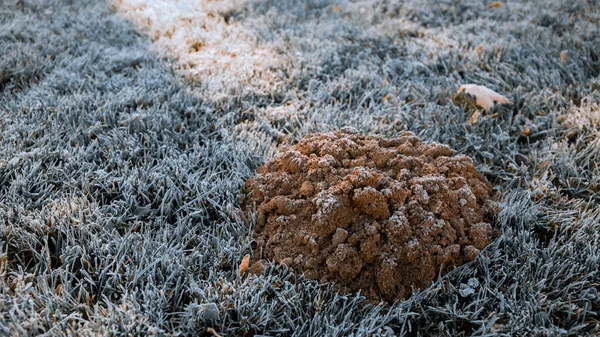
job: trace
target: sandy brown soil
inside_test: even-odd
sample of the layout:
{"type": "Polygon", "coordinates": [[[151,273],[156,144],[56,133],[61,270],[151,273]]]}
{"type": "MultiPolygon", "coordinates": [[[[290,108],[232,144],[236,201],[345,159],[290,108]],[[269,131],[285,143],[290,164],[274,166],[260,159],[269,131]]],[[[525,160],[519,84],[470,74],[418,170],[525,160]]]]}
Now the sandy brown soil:
{"type": "Polygon", "coordinates": [[[426,144],[410,133],[403,133],[397,138],[392,139],[341,132],[309,135],[293,147],[286,149],[259,169],[256,175],[247,181],[246,209],[257,208],[257,224],[255,229],[256,251],[263,258],[286,264],[294,270],[304,272],[307,277],[325,282],[332,281],[350,291],[360,291],[370,299],[382,298],[389,301],[406,297],[412,290],[428,286],[442,268],[443,272],[474,259],[479,251],[489,243],[492,232],[490,221],[497,207],[491,199],[493,191],[489,183],[476,171],[470,158],[460,155],[446,146],[438,144],[426,144]]]}

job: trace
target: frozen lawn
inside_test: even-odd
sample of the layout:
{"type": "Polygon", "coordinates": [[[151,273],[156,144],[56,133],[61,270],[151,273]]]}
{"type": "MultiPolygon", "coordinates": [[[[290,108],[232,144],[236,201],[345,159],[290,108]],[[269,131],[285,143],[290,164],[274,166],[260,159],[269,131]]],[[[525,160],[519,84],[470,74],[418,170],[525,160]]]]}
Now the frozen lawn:
{"type": "Polygon", "coordinates": [[[162,3],[173,11],[157,18],[138,9],[133,1],[6,0],[0,6],[0,336],[44,335],[199,335],[209,326],[223,336],[351,336],[384,335],[436,336],[589,335],[599,333],[600,195],[600,3],[596,0],[457,1],[453,0],[364,1],[292,0],[210,1],[188,8],[162,3]],[[238,275],[238,264],[252,249],[251,219],[242,218],[238,209],[243,182],[283,144],[293,143],[310,132],[334,130],[349,125],[367,134],[396,135],[408,129],[428,141],[442,142],[473,158],[477,167],[497,188],[502,209],[494,224],[503,234],[474,261],[437,280],[432,286],[393,306],[367,304],[361,297],[346,297],[274,265],[261,277],[238,275]],[[487,86],[515,103],[495,109],[470,126],[471,114],[450,100],[460,85],[471,83],[487,86]],[[164,26],[177,27],[169,38],[164,26]],[[210,38],[223,33],[223,44],[210,38]],[[188,14],[189,26],[180,23],[188,14]]]}

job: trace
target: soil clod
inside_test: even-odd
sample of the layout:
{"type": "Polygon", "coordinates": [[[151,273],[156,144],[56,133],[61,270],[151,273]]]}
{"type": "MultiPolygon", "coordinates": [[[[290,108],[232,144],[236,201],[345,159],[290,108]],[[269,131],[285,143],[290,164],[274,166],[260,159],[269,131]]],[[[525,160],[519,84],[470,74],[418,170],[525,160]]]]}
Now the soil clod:
{"type": "Polygon", "coordinates": [[[443,272],[476,258],[479,251],[490,242],[492,235],[491,219],[497,210],[497,205],[492,200],[493,190],[482,174],[476,171],[471,159],[439,144],[426,144],[413,134],[406,132],[393,139],[341,132],[309,135],[294,146],[286,149],[259,169],[256,174],[246,182],[247,195],[243,206],[250,211],[256,204],[257,224],[255,228],[256,251],[263,254],[262,258],[285,264],[296,271],[305,273],[307,277],[325,282],[332,281],[349,291],[359,291],[370,299],[396,300],[410,295],[412,288],[419,289],[427,287],[436,277],[441,268],[443,272]]]}

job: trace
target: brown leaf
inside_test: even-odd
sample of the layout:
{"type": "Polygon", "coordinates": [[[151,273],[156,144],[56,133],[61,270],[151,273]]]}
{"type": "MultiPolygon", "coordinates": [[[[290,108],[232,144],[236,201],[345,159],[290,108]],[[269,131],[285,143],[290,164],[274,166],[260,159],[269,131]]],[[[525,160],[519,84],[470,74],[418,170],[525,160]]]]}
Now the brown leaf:
{"type": "Polygon", "coordinates": [[[567,55],[568,51],[567,50],[563,50],[560,54],[560,59],[561,63],[565,64],[567,60],[567,55]]]}
{"type": "Polygon", "coordinates": [[[522,136],[526,137],[529,136],[530,132],[531,132],[529,128],[527,127],[525,127],[522,132],[522,136]]]}
{"type": "Polygon", "coordinates": [[[483,50],[483,45],[479,45],[476,49],[476,54],[479,55],[480,55],[483,50]]]}
{"type": "Polygon", "coordinates": [[[241,275],[247,270],[249,266],[250,256],[249,254],[246,254],[243,259],[239,266],[239,274],[241,275]]]}
{"type": "Polygon", "coordinates": [[[501,7],[501,3],[497,1],[493,2],[487,7],[490,8],[497,8],[501,7]]]}

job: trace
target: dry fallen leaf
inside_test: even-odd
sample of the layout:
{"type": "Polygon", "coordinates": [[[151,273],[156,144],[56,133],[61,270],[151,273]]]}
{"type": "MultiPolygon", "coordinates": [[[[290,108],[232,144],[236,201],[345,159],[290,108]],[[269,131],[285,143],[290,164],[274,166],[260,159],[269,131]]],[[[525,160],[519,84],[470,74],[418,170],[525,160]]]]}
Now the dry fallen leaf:
{"type": "Polygon", "coordinates": [[[240,265],[239,266],[239,273],[240,275],[244,273],[248,268],[249,267],[250,255],[248,254],[246,254],[243,259],[240,265]]]}
{"type": "Polygon", "coordinates": [[[497,1],[496,2],[492,2],[488,7],[489,8],[497,8],[501,7],[501,3],[497,1]]]}
{"type": "Polygon", "coordinates": [[[567,50],[563,50],[560,54],[560,57],[561,63],[565,64],[567,59],[567,50]]]}
{"type": "Polygon", "coordinates": [[[480,55],[483,50],[483,45],[479,45],[476,49],[476,54],[479,55],[480,55]]]}
{"type": "Polygon", "coordinates": [[[479,115],[480,115],[480,111],[479,110],[475,110],[472,114],[470,119],[469,122],[471,125],[477,123],[479,115]]]}
{"type": "Polygon", "coordinates": [[[209,327],[208,329],[207,327],[207,332],[210,333],[216,337],[223,337],[217,333],[214,329],[209,327]]]}
{"type": "Polygon", "coordinates": [[[489,111],[495,104],[512,103],[505,96],[501,95],[494,91],[484,86],[472,84],[465,84],[460,87],[457,93],[457,97],[462,94],[467,94],[475,98],[475,104],[480,107],[487,111],[489,111]]]}
{"type": "Polygon", "coordinates": [[[522,136],[526,137],[529,136],[530,132],[531,132],[530,129],[531,128],[525,127],[522,132],[522,136]]]}

